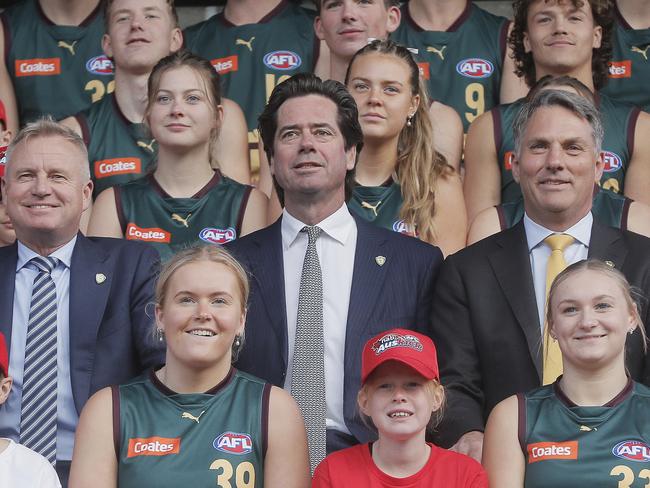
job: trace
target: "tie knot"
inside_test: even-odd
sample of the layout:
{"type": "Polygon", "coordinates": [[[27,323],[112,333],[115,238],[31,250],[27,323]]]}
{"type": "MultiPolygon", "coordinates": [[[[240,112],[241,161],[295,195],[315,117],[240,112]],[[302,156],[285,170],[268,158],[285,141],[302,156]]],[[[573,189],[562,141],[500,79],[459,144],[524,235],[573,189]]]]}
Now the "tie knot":
{"type": "Polygon", "coordinates": [[[313,245],[316,241],[320,234],[321,234],[322,230],[320,227],[316,226],[304,226],[301,230],[301,232],[306,232],[308,236],[308,243],[309,245],[313,245]]]}
{"type": "Polygon", "coordinates": [[[552,251],[559,251],[563,252],[570,244],[574,242],[574,238],[567,234],[553,234],[544,239],[546,244],[550,247],[552,251]]]}
{"type": "Polygon", "coordinates": [[[38,272],[50,274],[57,265],[59,260],[53,257],[44,257],[38,256],[31,259],[30,262],[32,264],[40,271],[38,272]]]}

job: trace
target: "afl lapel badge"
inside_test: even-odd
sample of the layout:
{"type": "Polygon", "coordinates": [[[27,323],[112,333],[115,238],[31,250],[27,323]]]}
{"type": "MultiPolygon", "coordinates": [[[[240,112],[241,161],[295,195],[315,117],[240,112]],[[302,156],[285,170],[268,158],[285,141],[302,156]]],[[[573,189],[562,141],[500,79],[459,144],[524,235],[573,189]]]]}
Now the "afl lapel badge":
{"type": "Polygon", "coordinates": [[[97,273],[95,276],[95,280],[97,284],[101,284],[106,281],[106,276],[102,273],[97,273]]]}
{"type": "Polygon", "coordinates": [[[380,267],[384,265],[386,261],[386,257],[384,256],[376,256],[375,258],[375,262],[376,262],[379,267],[380,265],[380,267]]]}
{"type": "Polygon", "coordinates": [[[610,260],[606,260],[605,263],[608,266],[612,268],[615,268],[615,266],[614,262],[610,260]]]}

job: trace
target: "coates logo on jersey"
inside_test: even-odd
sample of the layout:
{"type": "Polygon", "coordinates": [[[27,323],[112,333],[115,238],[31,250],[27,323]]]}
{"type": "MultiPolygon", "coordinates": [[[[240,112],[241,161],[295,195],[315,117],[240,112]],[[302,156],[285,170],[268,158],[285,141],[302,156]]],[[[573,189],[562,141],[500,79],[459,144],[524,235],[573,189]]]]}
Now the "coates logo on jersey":
{"type": "Polygon", "coordinates": [[[60,58],[37,58],[33,59],[15,60],[15,77],[36,76],[48,76],[59,75],[61,72],[61,63],[60,58]]]}
{"type": "Polygon", "coordinates": [[[236,232],[234,228],[230,227],[226,229],[212,228],[203,228],[199,234],[199,238],[204,241],[209,243],[216,244],[224,244],[228,242],[232,241],[236,239],[236,232]]]}
{"type": "Polygon", "coordinates": [[[512,170],[512,165],[514,158],[514,152],[512,151],[507,151],[504,155],[504,168],[507,172],[512,170]]]}
{"type": "Polygon", "coordinates": [[[140,456],[165,456],[179,453],[181,440],[180,438],[169,438],[154,436],[153,437],[143,438],[130,438],[128,445],[127,458],[130,458],[140,456]]]}
{"type": "Polygon", "coordinates": [[[527,445],[528,457],[528,464],[541,461],[554,459],[571,460],[576,460],[578,456],[578,441],[570,441],[566,442],[540,442],[527,445]]]}
{"type": "Polygon", "coordinates": [[[371,348],[377,356],[388,350],[397,347],[403,347],[413,349],[417,351],[423,351],[423,346],[419,339],[415,336],[408,334],[403,335],[401,334],[390,333],[383,336],[372,344],[371,348]]]}
{"type": "Polygon", "coordinates": [[[609,78],[617,79],[620,78],[631,78],[632,74],[632,66],[630,60],[623,61],[613,61],[609,63],[609,78]]]}
{"type": "Polygon", "coordinates": [[[211,63],[216,71],[221,75],[231,72],[235,72],[238,71],[238,55],[234,55],[230,56],[211,60],[211,63]]]}
{"type": "Polygon", "coordinates": [[[617,171],[622,168],[622,161],[620,157],[615,153],[608,151],[602,151],[601,154],[604,164],[604,171],[608,173],[617,171]]]}
{"type": "Polygon", "coordinates": [[[103,75],[113,75],[113,62],[104,54],[97,56],[90,59],[86,62],[86,67],[87,71],[94,74],[103,75]]]}
{"type": "Polygon", "coordinates": [[[100,160],[94,162],[94,172],[95,178],[99,179],[117,175],[130,174],[141,174],[141,160],[138,158],[114,158],[112,159],[100,160]]]}
{"type": "Polygon", "coordinates": [[[253,448],[253,443],[250,435],[242,433],[226,432],[215,438],[213,442],[213,447],[220,451],[232,454],[241,455],[251,453],[253,448]]]}
{"type": "Polygon", "coordinates": [[[638,462],[650,462],[650,446],[642,441],[632,440],[617,443],[612,450],[612,453],[616,456],[620,458],[638,462]]]}
{"type": "Polygon", "coordinates": [[[430,67],[428,62],[419,62],[421,63],[417,63],[420,75],[423,79],[428,80],[430,79],[430,67]]]}
{"type": "Polygon", "coordinates": [[[268,53],[264,56],[263,61],[266,66],[272,69],[286,71],[296,69],[301,66],[302,62],[300,57],[292,51],[281,50],[268,53]]]}
{"type": "Polygon", "coordinates": [[[128,240],[138,240],[150,242],[169,243],[171,239],[171,234],[168,232],[160,228],[141,228],[133,223],[129,223],[126,229],[125,238],[128,240]]]}
{"type": "Polygon", "coordinates": [[[471,78],[486,78],[491,76],[494,71],[494,67],[489,61],[479,58],[469,58],[461,61],[456,65],[456,71],[463,76],[471,78]]]}

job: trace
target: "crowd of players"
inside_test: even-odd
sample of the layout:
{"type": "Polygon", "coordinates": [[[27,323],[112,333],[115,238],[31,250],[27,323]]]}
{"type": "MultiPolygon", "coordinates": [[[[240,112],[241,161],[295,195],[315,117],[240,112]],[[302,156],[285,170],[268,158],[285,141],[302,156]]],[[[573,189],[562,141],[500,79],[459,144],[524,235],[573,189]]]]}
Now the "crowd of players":
{"type": "Polygon", "coordinates": [[[649,382],[645,327],[650,310],[645,302],[634,304],[632,288],[650,296],[650,178],[650,0],[514,0],[512,21],[490,14],[467,0],[318,0],[311,4],[281,0],[228,0],[219,14],[181,32],[173,0],[21,0],[1,13],[0,57],[1,145],[9,146],[0,168],[0,469],[11,486],[58,486],[57,475],[30,448],[51,462],[64,486],[174,486],[187,481],[220,486],[308,486],[332,486],[488,486],[632,486],[640,486],[649,475],[637,464],[650,462],[649,382]]]}

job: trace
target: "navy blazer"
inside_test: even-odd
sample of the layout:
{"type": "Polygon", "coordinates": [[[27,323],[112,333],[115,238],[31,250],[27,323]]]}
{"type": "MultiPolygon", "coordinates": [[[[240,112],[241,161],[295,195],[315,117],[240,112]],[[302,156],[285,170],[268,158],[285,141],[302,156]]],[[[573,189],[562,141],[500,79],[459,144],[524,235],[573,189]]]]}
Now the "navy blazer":
{"type": "MultiPolygon", "coordinates": [[[[430,319],[433,285],[443,258],[439,249],[416,239],[380,228],[355,216],[357,228],[357,240],[346,332],[344,362],[344,416],[346,425],[358,442],[366,442],[376,436],[362,423],[358,413],[356,399],[360,384],[361,352],[366,341],[382,331],[397,327],[407,328],[430,334],[430,319]],[[383,266],[376,263],[378,255],[386,258],[383,266]]],[[[251,290],[246,323],[245,343],[237,364],[239,368],[280,387],[284,385],[288,361],[288,346],[281,229],[281,218],[271,226],[232,242],[228,247],[250,273],[251,290]]]]}
{"type": "MultiPolygon", "coordinates": [[[[146,369],[162,364],[164,360],[164,349],[153,340],[153,294],[155,277],[159,267],[159,255],[151,246],[121,239],[101,238],[88,238],[78,234],[71,261],[69,308],[70,373],[74,403],[79,414],[90,395],[106,386],[125,382],[146,369]],[[105,281],[99,283],[97,278],[100,274],[105,276],[105,281]]],[[[0,330],[11,343],[13,306],[17,255],[17,244],[0,248],[0,330]]]]}

